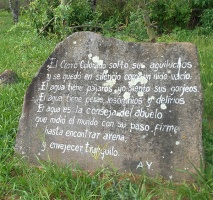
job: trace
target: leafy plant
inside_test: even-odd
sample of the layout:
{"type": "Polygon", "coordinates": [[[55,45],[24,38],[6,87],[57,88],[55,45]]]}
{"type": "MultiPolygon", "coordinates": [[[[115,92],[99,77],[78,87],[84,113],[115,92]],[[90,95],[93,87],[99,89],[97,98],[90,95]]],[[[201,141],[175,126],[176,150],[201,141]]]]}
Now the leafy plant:
{"type": "Polygon", "coordinates": [[[137,39],[138,41],[142,41],[148,39],[148,34],[147,36],[146,27],[143,18],[143,12],[139,7],[135,12],[131,12],[130,16],[129,23],[125,31],[126,31],[126,33],[132,37],[137,39]]]}
{"type": "Polygon", "coordinates": [[[159,1],[154,1],[149,4],[150,13],[152,21],[156,22],[157,28],[159,34],[166,33],[170,32],[176,27],[186,28],[188,23],[189,23],[191,12],[191,8],[189,3],[184,0],[177,0],[173,1],[163,0],[157,0],[159,1]]]}
{"type": "Polygon", "coordinates": [[[213,9],[205,9],[201,17],[201,27],[202,33],[208,34],[212,34],[213,30],[213,9]]]}
{"type": "Polygon", "coordinates": [[[53,1],[47,0],[36,0],[31,2],[27,11],[26,12],[27,18],[27,22],[31,24],[36,30],[39,34],[46,35],[56,34],[59,38],[63,38],[72,33],[71,26],[78,26],[89,23],[93,20],[92,10],[91,6],[87,0],[76,0],[70,1],[65,5],[60,3],[60,1],[54,0],[53,1]]]}
{"type": "Polygon", "coordinates": [[[191,2],[193,6],[193,7],[197,7],[206,9],[212,7],[213,5],[213,1],[211,0],[192,0],[191,2]]]}
{"type": "Polygon", "coordinates": [[[97,0],[97,6],[96,10],[101,13],[102,13],[102,18],[101,18],[103,22],[107,21],[112,17],[121,23],[125,24],[126,22],[126,17],[127,19],[129,15],[131,10],[131,6],[128,5],[129,0],[107,0],[103,1],[101,0],[97,0]]]}

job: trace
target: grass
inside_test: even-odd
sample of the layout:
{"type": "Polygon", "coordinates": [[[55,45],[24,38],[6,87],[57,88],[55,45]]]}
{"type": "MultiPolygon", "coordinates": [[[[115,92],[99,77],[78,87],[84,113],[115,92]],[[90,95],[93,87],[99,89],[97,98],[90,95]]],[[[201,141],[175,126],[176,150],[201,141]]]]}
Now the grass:
{"type": "Polygon", "coordinates": [[[41,167],[31,166],[27,165],[24,161],[14,156],[15,137],[21,112],[24,94],[28,85],[41,65],[53,50],[57,42],[56,40],[49,40],[37,36],[34,31],[22,23],[15,26],[12,23],[12,17],[6,12],[0,12],[0,73],[6,69],[10,69],[18,73],[19,83],[0,88],[0,109],[1,113],[0,118],[0,199],[4,200],[13,199],[47,199],[96,200],[109,200],[113,199],[128,200],[174,200],[186,200],[190,199],[197,200],[210,200],[213,196],[213,161],[212,157],[213,153],[213,107],[212,103],[213,95],[213,66],[212,62],[213,58],[213,35],[205,36],[201,36],[194,32],[179,31],[171,34],[162,36],[157,40],[166,42],[185,41],[192,42],[197,45],[199,55],[201,71],[201,76],[204,93],[203,141],[206,159],[205,162],[206,167],[195,177],[196,183],[187,183],[175,184],[171,182],[158,179],[149,178],[144,175],[137,177],[132,174],[123,176],[115,171],[104,169],[91,173],[86,172],[79,169],[73,171],[71,166],[61,167],[48,163],[41,163],[41,167]]]}

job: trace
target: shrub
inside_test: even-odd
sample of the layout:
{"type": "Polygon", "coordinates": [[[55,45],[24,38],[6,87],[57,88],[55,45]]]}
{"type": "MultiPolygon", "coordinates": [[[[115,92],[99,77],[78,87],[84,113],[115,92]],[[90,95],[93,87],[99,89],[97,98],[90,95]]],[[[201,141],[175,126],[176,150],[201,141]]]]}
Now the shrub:
{"type": "Polygon", "coordinates": [[[28,9],[26,13],[27,15],[27,20],[36,30],[40,34],[44,35],[48,35],[53,34],[60,38],[63,38],[72,33],[71,26],[77,26],[88,23],[93,19],[92,10],[90,3],[86,0],[74,0],[70,2],[71,3],[66,5],[60,4],[59,0],[36,0],[31,2],[28,9]]]}
{"type": "Polygon", "coordinates": [[[152,21],[156,22],[157,28],[157,30],[159,34],[171,32],[175,27],[186,28],[188,23],[189,23],[191,14],[191,8],[189,3],[184,0],[177,0],[173,1],[163,0],[157,0],[159,1],[154,1],[148,5],[151,12],[150,18],[151,16],[152,21]]]}
{"type": "Polygon", "coordinates": [[[126,18],[129,16],[131,9],[132,2],[131,4],[128,4],[129,0],[108,0],[102,1],[104,0],[98,0],[97,3],[96,11],[97,11],[103,14],[102,15],[101,19],[104,23],[105,22],[109,20],[113,17],[116,22],[119,21],[121,22],[119,23],[126,23],[126,18]]]}
{"type": "Polygon", "coordinates": [[[213,9],[205,9],[201,17],[201,29],[203,33],[208,34],[212,33],[213,31],[213,9]]]}
{"type": "MultiPolygon", "coordinates": [[[[146,35],[141,7],[142,0],[97,0],[95,11],[90,0],[75,0],[69,1],[68,5],[61,4],[61,1],[57,0],[35,0],[30,3],[29,9],[26,12],[28,17],[28,21],[36,30],[39,34],[48,35],[57,35],[57,37],[61,39],[75,31],[89,30],[92,31],[101,31],[105,34],[126,34],[138,40],[142,40],[146,39],[146,35]]],[[[203,31],[208,32],[212,29],[212,14],[213,0],[192,0],[188,1],[184,0],[143,0],[147,5],[146,9],[149,13],[151,21],[155,24],[158,35],[165,33],[170,33],[175,29],[193,29],[200,23],[200,16],[202,16],[201,24],[203,31]]]]}
{"type": "Polygon", "coordinates": [[[148,37],[145,24],[143,18],[142,10],[139,7],[135,12],[131,12],[128,27],[126,29],[126,33],[130,36],[140,41],[142,41],[146,39],[148,39],[148,37]]]}

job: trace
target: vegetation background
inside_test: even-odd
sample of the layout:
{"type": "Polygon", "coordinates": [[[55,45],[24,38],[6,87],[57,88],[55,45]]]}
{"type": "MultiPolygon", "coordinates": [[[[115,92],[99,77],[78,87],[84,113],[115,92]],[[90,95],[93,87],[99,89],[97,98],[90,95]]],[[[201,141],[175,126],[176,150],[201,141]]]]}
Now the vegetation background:
{"type": "Polygon", "coordinates": [[[49,0],[19,1],[19,22],[14,24],[8,1],[0,0],[0,73],[9,68],[18,74],[18,83],[10,85],[0,85],[0,199],[83,199],[107,199],[138,200],[185,199],[202,200],[213,199],[213,90],[213,0],[207,0],[133,0],[73,0],[69,1],[49,0]],[[53,50],[56,44],[70,34],[76,31],[88,30],[100,33],[108,37],[115,37],[126,41],[143,42],[149,42],[150,38],[146,28],[151,28],[154,32],[156,42],[191,42],[197,45],[200,64],[200,68],[204,97],[203,134],[203,143],[205,154],[205,168],[198,171],[193,184],[185,182],[177,184],[164,180],[160,177],[150,178],[143,174],[138,178],[131,174],[123,177],[115,171],[104,169],[91,174],[78,169],[73,171],[71,166],[61,168],[50,163],[41,163],[41,167],[29,166],[22,160],[17,158],[14,154],[15,139],[22,107],[24,94],[30,82],[40,67],[53,50]],[[150,24],[144,18],[148,17],[150,24]]]}

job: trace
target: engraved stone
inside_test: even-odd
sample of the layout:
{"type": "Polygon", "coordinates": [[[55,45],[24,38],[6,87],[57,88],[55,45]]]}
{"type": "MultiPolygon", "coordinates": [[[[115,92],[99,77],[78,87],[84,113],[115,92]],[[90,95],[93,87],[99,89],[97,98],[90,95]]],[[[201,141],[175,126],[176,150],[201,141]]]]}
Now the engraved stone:
{"type": "Polygon", "coordinates": [[[140,174],[142,170],[151,176],[161,176],[165,178],[179,181],[192,179],[188,172],[196,172],[193,166],[200,169],[200,161],[203,157],[201,136],[202,124],[202,94],[196,46],[189,43],[130,43],[110,38],[105,38],[100,35],[90,32],[78,32],[68,37],[56,47],[54,51],[41,67],[38,73],[28,88],[26,93],[16,141],[16,152],[25,157],[32,163],[36,164],[38,158],[45,161],[49,160],[60,165],[71,164],[79,164],[83,169],[91,171],[107,166],[118,169],[120,172],[140,174]],[[184,173],[177,170],[182,170],[188,173],[184,173]]]}

